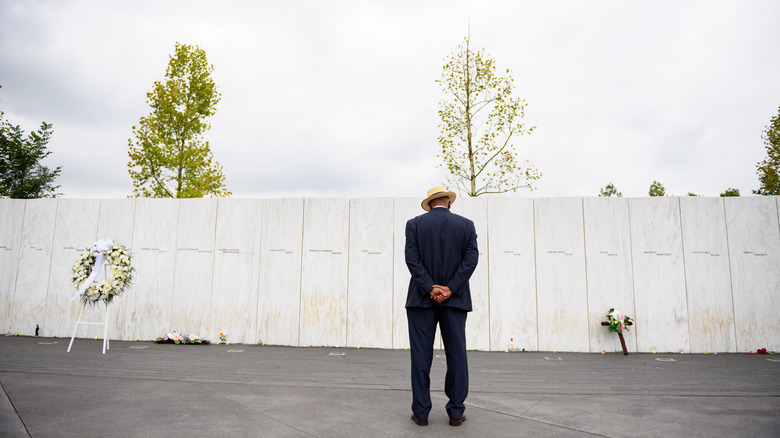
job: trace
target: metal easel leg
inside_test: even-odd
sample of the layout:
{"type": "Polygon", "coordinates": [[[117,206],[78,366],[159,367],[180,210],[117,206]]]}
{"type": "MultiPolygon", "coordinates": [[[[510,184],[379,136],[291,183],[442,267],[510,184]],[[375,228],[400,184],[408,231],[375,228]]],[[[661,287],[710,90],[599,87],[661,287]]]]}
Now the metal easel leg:
{"type": "Polygon", "coordinates": [[[108,302],[106,302],[105,305],[105,310],[104,329],[103,346],[103,350],[102,354],[105,354],[107,349],[109,348],[108,345],[108,339],[107,335],[108,329],[108,302]]]}
{"type": "Polygon", "coordinates": [[[67,352],[70,352],[75,336],[77,329],[81,322],[81,318],[83,314],[86,304],[82,307],[82,308],[76,324],[74,328],[72,336],[68,347],[67,352]]]}

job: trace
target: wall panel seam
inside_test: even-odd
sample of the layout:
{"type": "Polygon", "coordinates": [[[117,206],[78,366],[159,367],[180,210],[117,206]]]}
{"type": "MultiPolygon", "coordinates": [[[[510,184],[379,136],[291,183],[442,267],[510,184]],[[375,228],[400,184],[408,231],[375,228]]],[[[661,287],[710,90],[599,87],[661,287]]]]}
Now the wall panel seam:
{"type": "Polygon", "coordinates": [[[59,207],[60,199],[57,199],[55,204],[54,221],[51,234],[49,241],[49,259],[48,274],[46,278],[46,292],[44,296],[43,323],[46,328],[46,313],[48,306],[49,284],[51,280],[51,270],[54,248],[53,249],[54,237],[56,232],[57,224],[57,218],[59,207]]]}
{"type": "Polygon", "coordinates": [[[690,301],[688,283],[688,277],[686,269],[685,242],[685,233],[683,224],[682,203],[681,198],[676,198],[680,224],[680,235],[681,241],[680,241],[682,253],[683,275],[685,293],[686,311],[686,315],[689,338],[689,352],[693,352],[693,339],[691,331],[690,301]]]}

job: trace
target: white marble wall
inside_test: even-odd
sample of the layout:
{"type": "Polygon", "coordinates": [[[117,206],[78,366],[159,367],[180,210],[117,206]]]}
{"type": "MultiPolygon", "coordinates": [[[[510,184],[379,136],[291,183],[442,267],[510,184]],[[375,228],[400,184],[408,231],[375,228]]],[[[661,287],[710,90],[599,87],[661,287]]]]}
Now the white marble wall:
{"type": "Polygon", "coordinates": [[[16,333],[33,336],[36,324],[40,326],[40,335],[45,336],[62,335],[46,328],[45,319],[45,314],[55,226],[57,205],[57,199],[38,199],[25,201],[24,219],[19,256],[13,305],[11,330],[16,333]]]}
{"type": "Polygon", "coordinates": [[[410,274],[405,262],[405,227],[407,221],[425,212],[420,205],[421,200],[413,198],[394,198],[393,203],[394,208],[393,213],[393,306],[393,349],[409,348],[408,327],[405,305],[410,279],[410,274]]]}
{"type": "Polygon", "coordinates": [[[490,308],[488,274],[488,198],[472,198],[464,197],[456,200],[451,208],[452,212],[468,218],[474,222],[477,235],[477,241],[479,252],[479,262],[469,282],[471,290],[473,311],[468,314],[466,328],[466,334],[467,348],[479,350],[490,350],[490,308]]]}
{"type": "Polygon", "coordinates": [[[697,199],[693,197],[679,198],[681,215],[688,308],[691,352],[700,353],[705,351],[720,352],[735,352],[736,347],[734,319],[726,227],[723,198],[711,198],[697,199]]]}
{"type": "Polygon", "coordinates": [[[170,199],[135,199],[133,229],[133,240],[130,248],[133,253],[133,265],[136,270],[132,288],[124,297],[126,307],[124,333],[125,339],[135,339],[148,340],[163,336],[170,331],[182,329],[170,326],[174,306],[173,293],[176,257],[179,201],[170,199]]]}
{"type": "Polygon", "coordinates": [[[227,342],[246,343],[257,343],[258,300],[258,283],[260,263],[260,236],[263,202],[258,200],[244,199],[219,199],[217,207],[216,228],[214,248],[213,276],[211,286],[211,298],[210,329],[203,336],[216,341],[221,333],[225,333],[227,342]]]}
{"type": "MultiPolygon", "coordinates": [[[[589,352],[606,352],[623,351],[618,337],[601,324],[611,307],[633,317],[636,313],[634,299],[629,210],[629,201],[625,198],[583,198],[588,304],[589,352]]],[[[624,335],[628,351],[636,351],[636,330],[630,326],[624,335]]]]}
{"type": "Polygon", "coordinates": [[[736,332],[736,351],[755,351],[759,348],[766,348],[771,351],[780,351],[780,324],[778,317],[780,310],[780,232],[777,200],[770,197],[751,197],[747,198],[725,198],[725,212],[728,241],[736,332]]]}
{"type": "MultiPolygon", "coordinates": [[[[97,234],[97,239],[107,238],[130,248],[132,266],[136,265],[134,257],[135,252],[132,247],[133,237],[135,206],[135,199],[108,199],[100,201],[100,209],[97,234]]],[[[130,339],[124,332],[126,326],[127,296],[133,293],[132,285],[124,294],[114,298],[110,304],[109,315],[109,339],[130,339]]],[[[103,333],[100,326],[90,326],[88,332],[90,337],[102,337],[103,333]]],[[[85,247],[93,242],[85,241],[80,243],[85,247]]],[[[104,316],[100,315],[98,320],[102,322],[104,316]]]]}
{"type": "Polygon", "coordinates": [[[539,350],[588,351],[588,335],[589,331],[584,246],[583,211],[582,198],[547,198],[534,200],[534,213],[536,246],[537,302],[539,342],[539,350]]]}
{"type": "Polygon", "coordinates": [[[491,198],[488,201],[488,234],[479,238],[482,251],[487,247],[487,256],[481,259],[480,264],[488,267],[489,274],[490,350],[523,349],[530,351],[538,350],[536,290],[536,282],[534,242],[534,216],[533,199],[511,198],[507,199],[491,198]]]}
{"type": "MultiPolygon", "coordinates": [[[[42,336],[69,336],[81,306],[71,300],[70,270],[79,252],[96,239],[109,238],[131,247],[136,275],[132,288],[110,305],[109,336],[113,339],[153,339],[172,330],[195,333],[215,342],[223,331],[230,342],[293,345],[342,345],[400,349],[409,346],[404,306],[409,280],[404,254],[406,220],[423,213],[416,198],[385,199],[230,199],[0,200],[0,322],[5,330],[30,335],[40,323],[42,336]]],[[[629,351],[746,351],[761,348],[780,350],[780,299],[780,197],[714,198],[585,198],[529,199],[498,197],[483,199],[458,198],[452,210],[475,221],[481,260],[471,281],[474,310],[467,321],[468,348],[483,350],[619,351],[618,338],[600,325],[610,307],[619,308],[637,320],[626,336],[629,351]]],[[[78,336],[103,336],[101,327],[80,328],[78,336]]],[[[101,308],[89,313],[90,321],[103,321],[101,308]]]]}
{"type": "MultiPolygon", "coordinates": [[[[217,204],[217,199],[211,197],[205,199],[185,199],[179,200],[175,263],[174,268],[173,300],[171,310],[170,329],[185,334],[195,334],[202,337],[215,338],[210,331],[210,307],[203,304],[212,302],[212,287],[217,204]]],[[[221,296],[231,293],[219,286],[213,293],[221,296]]]]}
{"type": "Polygon", "coordinates": [[[635,318],[636,324],[637,347],[638,351],[689,352],[690,348],[684,266],[683,261],[679,198],[675,197],[655,197],[651,198],[633,198],[629,200],[636,314],[635,318]]]}
{"type": "MultiPolygon", "coordinates": [[[[70,281],[73,264],[86,247],[96,240],[100,207],[100,200],[67,200],[61,199],[57,201],[56,222],[52,246],[52,253],[49,271],[46,301],[45,326],[42,334],[72,333],[75,323],[83,306],[79,300],[71,301],[77,290],[70,281]]],[[[105,314],[103,307],[88,306],[85,310],[86,321],[104,322],[105,314]]],[[[88,336],[87,326],[80,326],[76,336],[88,336]]],[[[107,267],[98,275],[98,280],[105,280],[107,267]]],[[[101,329],[99,337],[104,337],[101,329]]]]}
{"type": "Polygon", "coordinates": [[[304,199],[270,199],[263,201],[261,222],[260,255],[260,266],[257,317],[257,340],[276,345],[302,345],[299,340],[301,305],[301,287],[304,203],[304,199]]]}
{"type": "Polygon", "coordinates": [[[347,310],[347,346],[358,347],[392,348],[393,340],[393,203],[385,199],[372,198],[349,200],[349,258],[347,310]]]}
{"type": "Polygon", "coordinates": [[[301,277],[301,310],[300,341],[301,345],[323,346],[321,345],[346,346],[347,300],[348,276],[349,200],[339,199],[307,198],[305,202],[303,234],[303,263],[301,277]]]}
{"type": "Polygon", "coordinates": [[[12,310],[16,287],[17,265],[19,260],[25,205],[25,200],[5,199],[0,202],[0,329],[4,333],[11,330],[13,314],[12,310]]]}

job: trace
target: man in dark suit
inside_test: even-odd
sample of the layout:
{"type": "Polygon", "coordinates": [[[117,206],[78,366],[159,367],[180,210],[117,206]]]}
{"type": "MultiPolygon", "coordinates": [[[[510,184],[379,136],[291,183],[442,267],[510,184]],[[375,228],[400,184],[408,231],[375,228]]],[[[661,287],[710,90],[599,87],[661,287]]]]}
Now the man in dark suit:
{"type": "Polygon", "coordinates": [[[422,201],[422,208],[429,212],[409,220],[406,225],[405,260],[411,275],[406,303],[411,355],[411,376],[413,396],[412,419],[417,425],[427,425],[428,414],[431,409],[430,388],[430,372],[433,356],[433,347],[437,322],[440,327],[446,355],[447,369],[445,381],[445,393],[449,399],[446,408],[452,426],[459,426],[466,419],[464,402],[468,392],[468,367],[466,349],[465,328],[467,313],[473,309],[468,281],[477,266],[478,258],[477,237],[473,221],[448,211],[457,196],[443,187],[436,187],[428,191],[428,197],[422,201]]]}

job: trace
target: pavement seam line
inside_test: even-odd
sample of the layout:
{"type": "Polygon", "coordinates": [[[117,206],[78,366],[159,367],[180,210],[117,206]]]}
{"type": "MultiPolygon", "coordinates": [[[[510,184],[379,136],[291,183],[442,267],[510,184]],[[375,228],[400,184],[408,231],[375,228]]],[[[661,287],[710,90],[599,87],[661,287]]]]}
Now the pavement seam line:
{"type": "Polygon", "coordinates": [[[475,405],[468,403],[464,403],[470,408],[494,413],[496,414],[533,422],[546,425],[565,429],[600,437],[608,437],[610,436],[597,433],[574,428],[567,426],[553,423],[523,416],[529,411],[549,397],[548,395],[527,409],[522,413],[518,415],[513,414],[475,405]]]}
{"type": "Polygon", "coordinates": [[[24,428],[26,433],[27,433],[28,437],[32,437],[25,423],[22,419],[16,407],[5,389],[4,386],[0,380],[0,388],[2,388],[3,392],[3,393],[13,408],[16,415],[19,420],[24,428]]]}
{"type": "Polygon", "coordinates": [[[535,422],[559,427],[580,432],[591,434],[597,436],[606,437],[607,435],[598,434],[593,432],[586,431],[548,422],[535,419],[525,416],[526,414],[541,403],[548,399],[553,394],[546,394],[544,398],[543,398],[521,413],[518,417],[526,420],[535,422]]]}
{"type": "Polygon", "coordinates": [[[545,394],[545,396],[541,399],[535,403],[530,407],[524,411],[518,416],[522,417],[524,415],[539,404],[549,398],[550,394],[545,394]]]}
{"type": "Polygon", "coordinates": [[[317,436],[312,434],[271,416],[250,406],[244,404],[231,398],[204,387],[200,384],[203,382],[190,382],[195,386],[201,389],[214,395],[251,410],[263,416],[307,435],[308,436],[316,437],[317,436]]]}
{"type": "MultiPolygon", "coordinates": [[[[641,393],[584,392],[536,392],[530,391],[481,390],[470,392],[474,394],[491,394],[504,393],[509,394],[532,395],[589,396],[630,397],[681,397],[704,398],[736,398],[745,397],[776,398],[780,397],[780,393],[756,394],[752,392],[748,393],[694,393],[658,394],[645,391],[641,393]]],[[[199,383],[237,383],[252,384],[242,380],[232,381],[216,380],[210,381],[179,379],[170,379],[120,375],[100,375],[95,377],[112,379],[143,380],[166,382],[199,383]]],[[[319,384],[303,385],[294,385],[286,383],[282,383],[273,385],[279,387],[306,387],[326,389],[330,388],[375,390],[390,391],[411,391],[411,389],[395,388],[382,384],[375,387],[355,387],[347,385],[341,386],[335,386],[319,384]]],[[[84,374],[52,370],[48,368],[42,369],[33,369],[27,367],[23,369],[1,368],[0,373],[53,375],[77,377],[84,377],[84,374]]],[[[433,390],[430,392],[443,394],[443,390],[433,390]]]]}

